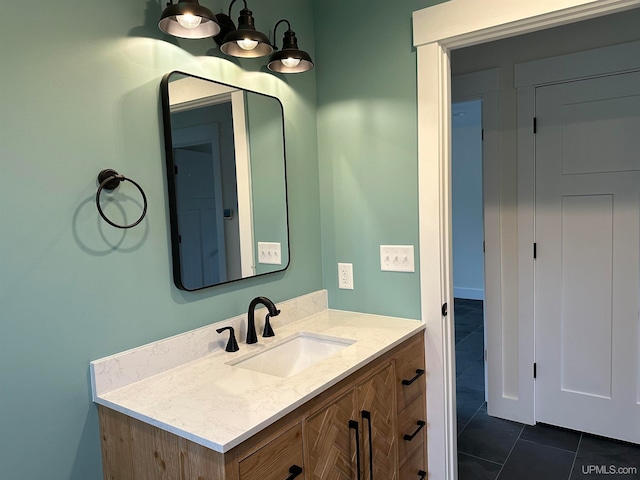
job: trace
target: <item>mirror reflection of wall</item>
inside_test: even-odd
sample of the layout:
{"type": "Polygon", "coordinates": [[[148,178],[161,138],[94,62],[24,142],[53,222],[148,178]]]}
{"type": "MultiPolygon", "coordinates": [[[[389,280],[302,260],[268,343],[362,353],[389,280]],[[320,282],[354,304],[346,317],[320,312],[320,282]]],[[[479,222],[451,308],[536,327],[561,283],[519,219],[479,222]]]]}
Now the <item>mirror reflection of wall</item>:
{"type": "MultiPolygon", "coordinates": [[[[270,97],[255,95],[246,96],[246,111],[251,112],[247,117],[249,136],[250,158],[260,158],[261,162],[251,162],[251,179],[261,179],[252,183],[252,194],[254,198],[262,199],[260,203],[253,202],[254,235],[256,239],[271,239],[266,241],[279,243],[285,245],[287,233],[286,216],[281,215],[281,206],[286,204],[286,189],[273,189],[274,185],[281,184],[285,169],[277,169],[272,166],[281,164],[284,154],[281,133],[281,123],[274,121],[281,115],[280,104],[276,102],[270,97]]],[[[256,274],[268,273],[272,267],[268,264],[257,262],[256,274]]],[[[261,253],[256,249],[255,255],[259,258],[261,253]]]]}
{"type": "Polygon", "coordinates": [[[176,72],[163,78],[162,87],[169,199],[171,217],[174,282],[180,289],[195,290],[218,284],[282,270],[287,267],[289,260],[288,226],[282,106],[276,98],[176,72]]]}

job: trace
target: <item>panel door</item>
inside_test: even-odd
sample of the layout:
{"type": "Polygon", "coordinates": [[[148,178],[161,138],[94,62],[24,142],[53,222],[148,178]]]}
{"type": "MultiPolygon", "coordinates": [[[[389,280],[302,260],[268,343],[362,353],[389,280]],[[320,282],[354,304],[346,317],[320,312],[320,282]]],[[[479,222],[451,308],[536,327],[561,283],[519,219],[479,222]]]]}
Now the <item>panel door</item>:
{"type": "Polygon", "coordinates": [[[536,354],[537,371],[536,388],[536,420],[542,422],[640,443],[640,329],[639,324],[640,258],[640,71],[536,88],[536,235],[537,249],[535,290],[536,354]]]}

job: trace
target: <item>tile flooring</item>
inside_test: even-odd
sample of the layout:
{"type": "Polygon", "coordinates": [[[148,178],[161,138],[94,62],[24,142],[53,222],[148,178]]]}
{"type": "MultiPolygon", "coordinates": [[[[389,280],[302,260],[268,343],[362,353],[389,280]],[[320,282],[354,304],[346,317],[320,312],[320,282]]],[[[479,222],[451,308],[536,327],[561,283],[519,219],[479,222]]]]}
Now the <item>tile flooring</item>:
{"type": "Polygon", "coordinates": [[[458,435],[458,458],[459,480],[636,480],[640,480],[640,446],[611,440],[561,428],[539,424],[531,426],[488,416],[484,396],[484,380],[483,345],[484,341],[482,301],[455,299],[455,317],[458,435]]]}

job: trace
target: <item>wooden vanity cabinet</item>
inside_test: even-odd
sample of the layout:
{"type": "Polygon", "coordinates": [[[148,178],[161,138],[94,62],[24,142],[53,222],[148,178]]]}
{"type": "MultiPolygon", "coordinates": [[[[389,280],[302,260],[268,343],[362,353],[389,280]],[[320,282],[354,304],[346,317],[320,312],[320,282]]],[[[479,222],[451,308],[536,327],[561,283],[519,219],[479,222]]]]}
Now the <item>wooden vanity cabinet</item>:
{"type": "Polygon", "coordinates": [[[426,427],[419,427],[419,422],[426,422],[423,333],[419,333],[380,357],[226,453],[217,452],[107,408],[99,405],[104,480],[329,480],[419,480],[426,477],[426,427]]]}
{"type": "Polygon", "coordinates": [[[426,401],[425,360],[423,343],[414,341],[395,359],[397,410],[398,427],[397,431],[400,480],[421,480],[426,478],[427,466],[426,401]]]}

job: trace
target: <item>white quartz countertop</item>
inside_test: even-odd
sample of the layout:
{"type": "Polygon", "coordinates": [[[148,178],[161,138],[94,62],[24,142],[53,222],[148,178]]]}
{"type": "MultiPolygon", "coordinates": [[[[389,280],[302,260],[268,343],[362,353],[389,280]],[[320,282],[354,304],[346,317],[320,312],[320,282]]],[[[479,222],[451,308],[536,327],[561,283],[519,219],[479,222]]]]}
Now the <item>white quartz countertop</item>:
{"type": "MultiPolygon", "coordinates": [[[[257,318],[258,344],[245,345],[243,336],[237,334],[240,350],[231,354],[220,349],[196,359],[108,391],[100,391],[93,379],[95,402],[170,432],[219,452],[226,452],[373,360],[423,329],[425,325],[420,321],[334,310],[325,310],[292,323],[274,328],[276,336],[266,339],[260,336],[261,321],[257,318]],[[335,354],[288,378],[283,378],[228,365],[225,363],[265,348],[299,332],[305,332],[349,339],[356,341],[335,354]]],[[[102,364],[112,365],[114,360],[92,362],[92,377],[102,364]]]]}

